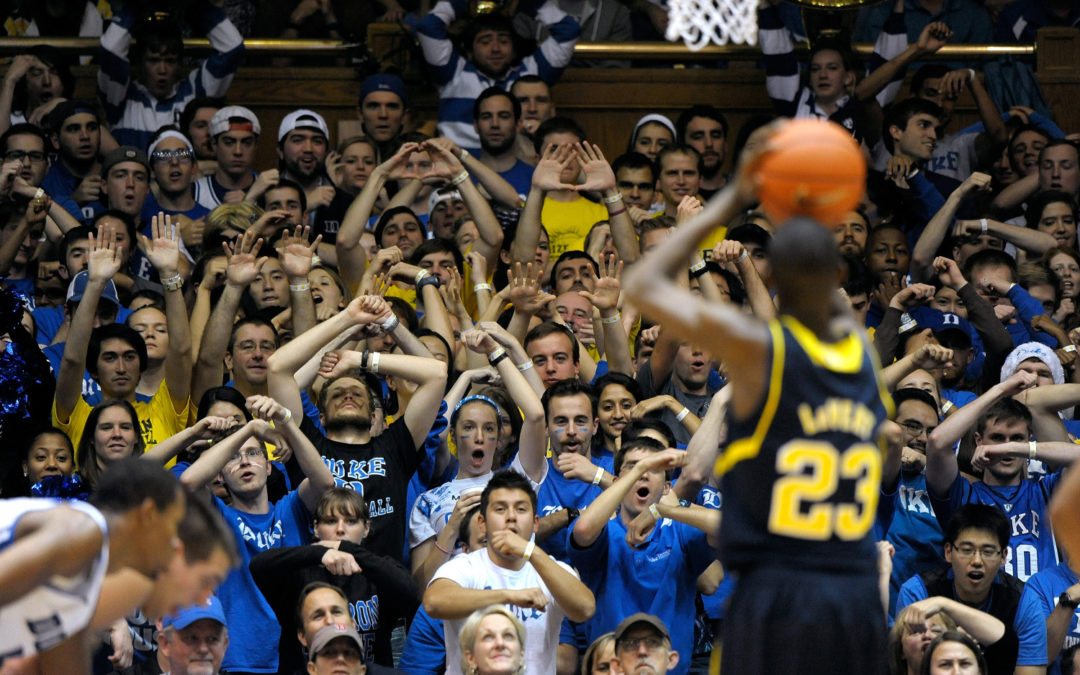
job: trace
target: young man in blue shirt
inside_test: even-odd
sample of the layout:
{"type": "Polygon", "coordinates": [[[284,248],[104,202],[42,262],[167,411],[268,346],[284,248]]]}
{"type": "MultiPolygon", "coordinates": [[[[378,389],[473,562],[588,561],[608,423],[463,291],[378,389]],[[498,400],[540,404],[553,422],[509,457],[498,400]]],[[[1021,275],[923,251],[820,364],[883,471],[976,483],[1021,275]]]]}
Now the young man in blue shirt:
{"type": "Polygon", "coordinates": [[[574,524],[570,546],[570,559],[583,576],[583,580],[597,595],[597,613],[587,625],[589,642],[630,615],[643,611],[659,617],[672,628],[671,649],[688,657],[682,663],[674,665],[671,672],[688,673],[693,649],[693,620],[695,615],[696,579],[713,561],[714,554],[704,529],[714,532],[719,530],[718,512],[689,506],[665,507],[660,513],[660,499],[669,488],[669,471],[685,462],[685,452],[666,450],[650,441],[639,439],[624,446],[618,453],[615,464],[617,480],[583,511],[574,524]],[[694,518],[700,529],[666,518],[659,520],[643,546],[633,549],[627,542],[627,528],[640,512],[654,509],[657,513],[694,518]]]}

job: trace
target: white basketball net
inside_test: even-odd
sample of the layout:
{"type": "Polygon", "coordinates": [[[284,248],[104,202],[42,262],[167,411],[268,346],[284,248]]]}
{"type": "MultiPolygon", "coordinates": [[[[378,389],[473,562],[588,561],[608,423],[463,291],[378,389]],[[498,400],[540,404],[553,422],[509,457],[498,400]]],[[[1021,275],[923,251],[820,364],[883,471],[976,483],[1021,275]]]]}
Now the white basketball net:
{"type": "Polygon", "coordinates": [[[667,41],[682,39],[690,50],[697,51],[711,43],[724,45],[729,42],[755,44],[757,39],[757,0],[668,0],[669,21],[666,33],[667,41]]]}

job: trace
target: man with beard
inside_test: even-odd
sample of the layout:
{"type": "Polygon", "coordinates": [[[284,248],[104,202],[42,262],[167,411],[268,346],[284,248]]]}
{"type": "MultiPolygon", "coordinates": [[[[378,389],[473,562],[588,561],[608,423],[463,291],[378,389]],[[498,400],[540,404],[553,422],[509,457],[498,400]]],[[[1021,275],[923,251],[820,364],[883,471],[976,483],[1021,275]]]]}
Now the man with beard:
{"type": "Polygon", "coordinates": [[[52,146],[57,149],[57,161],[50,168],[41,185],[52,198],[69,208],[72,202],[78,207],[70,215],[83,222],[88,222],[105,210],[101,197],[103,183],[100,172],[96,170],[101,139],[101,127],[95,107],[88,101],[72,100],[61,103],[49,114],[48,121],[52,146]]]}
{"type": "Polygon", "coordinates": [[[146,149],[154,132],[165,125],[174,124],[187,103],[197,96],[224,96],[244,55],[243,37],[221,9],[210,2],[193,2],[189,15],[201,24],[215,52],[184,78],[183,72],[184,48],[179,25],[172,16],[162,21],[146,21],[138,28],[134,10],[127,6],[116,14],[101,38],[99,61],[101,65],[97,80],[99,97],[105,104],[107,118],[119,143],[146,149]],[[133,33],[139,36],[132,48],[133,33]],[[132,79],[133,62],[136,75],[132,79]]]}
{"type": "MultiPolygon", "coordinates": [[[[944,555],[948,566],[925,571],[910,578],[902,585],[896,605],[896,616],[909,605],[932,598],[940,609],[951,613],[965,613],[977,610],[995,617],[1005,625],[1004,635],[995,642],[983,645],[988,668],[988,675],[1033,675],[1044,672],[1047,661],[1046,628],[1042,615],[1033,604],[1020,601],[1024,584],[1012,572],[1008,562],[1002,567],[1003,560],[1008,560],[1011,514],[1004,513],[999,505],[967,504],[956,510],[944,529],[944,555]]],[[[925,612],[931,610],[922,603],[925,612]]]]}
{"type": "Polygon", "coordinates": [[[268,388],[272,397],[284,403],[301,422],[301,428],[319,451],[340,487],[349,487],[363,494],[370,506],[372,551],[399,559],[403,555],[408,514],[405,508],[407,485],[423,456],[423,446],[438,411],[447,376],[445,364],[430,358],[402,354],[347,351],[332,351],[324,354],[320,374],[327,379],[318,396],[319,415],[325,434],[305,415],[295,372],[342,333],[375,323],[389,333],[401,323],[381,296],[360,296],[342,312],[299,335],[269,358],[268,388]],[[385,376],[401,386],[416,386],[408,406],[383,433],[375,435],[372,429],[373,399],[382,388],[375,375],[385,376]]]}
{"type": "Polygon", "coordinates": [[[499,87],[489,87],[477,98],[473,108],[474,125],[479,137],[481,152],[479,156],[480,162],[497,172],[503,178],[510,183],[519,195],[528,195],[534,167],[519,159],[516,149],[518,141],[517,129],[521,119],[521,105],[514,97],[499,87]]]}
{"type": "Polygon", "coordinates": [[[695,105],[681,113],[676,123],[677,137],[679,143],[695,150],[702,159],[702,168],[699,194],[703,200],[710,198],[713,194],[727,183],[727,177],[722,172],[727,150],[726,141],[728,130],[727,120],[720,110],[712,106],[702,105],[695,105]]]}
{"type": "Polygon", "coordinates": [[[1072,443],[1038,443],[1031,439],[1031,414],[1025,405],[1011,397],[1035,385],[1037,376],[1027,371],[1018,371],[970,403],[959,408],[930,435],[927,447],[926,479],[935,514],[944,524],[961,505],[975,503],[992,505],[1007,511],[1013,529],[1005,556],[1005,570],[1024,582],[1032,575],[1059,562],[1058,552],[1049,523],[1046,506],[1066,467],[1080,456],[1080,450],[1072,443]],[[960,476],[954,446],[976,421],[975,450],[970,463],[981,479],[970,483],[960,476]],[[1055,472],[1038,479],[1027,478],[1025,470],[1031,458],[1060,468],[1055,472]]]}
{"type": "Polygon", "coordinates": [[[529,74],[538,75],[549,84],[557,80],[572,58],[574,46],[581,32],[580,26],[552,0],[545,2],[535,13],[536,19],[548,28],[550,36],[540,44],[533,54],[523,58],[521,41],[508,17],[499,13],[482,14],[469,22],[460,43],[465,47],[466,54],[459,53],[447,29],[455,19],[467,13],[465,0],[440,0],[427,15],[412,24],[420,43],[432,79],[440,91],[438,135],[450,138],[459,146],[471,151],[479,147],[479,137],[469,118],[470,103],[490,86],[510,87],[518,78],[529,74]]]}
{"type": "Polygon", "coordinates": [[[384,161],[394,155],[400,145],[400,138],[404,130],[409,115],[407,87],[398,75],[381,73],[367,76],[361,84],[359,93],[358,112],[361,122],[362,134],[376,145],[378,152],[378,161],[384,161]]]}
{"type": "MultiPolygon", "coordinates": [[[[548,388],[542,398],[546,418],[551,457],[546,457],[543,449],[522,448],[512,461],[511,468],[529,478],[537,494],[537,516],[542,517],[561,511],[567,514],[566,526],[571,526],[578,511],[588,507],[613,480],[614,466],[611,458],[592,456],[593,438],[598,431],[597,400],[591,388],[575,379],[559,381],[548,388]]],[[[542,543],[551,554],[561,559],[565,558],[568,544],[565,537],[557,533],[542,543]]],[[[564,524],[557,522],[560,532],[564,524]]]]}
{"type": "Polygon", "coordinates": [[[329,204],[334,197],[334,187],[324,171],[329,142],[329,129],[322,116],[310,110],[299,109],[285,116],[279,127],[278,138],[279,176],[296,182],[305,191],[309,216],[313,216],[316,209],[329,204]]]}
{"type": "Polygon", "coordinates": [[[588,621],[595,609],[595,597],[570,566],[557,560],[559,556],[542,549],[531,540],[537,526],[538,502],[529,480],[518,472],[501,470],[491,478],[480,497],[480,520],[488,531],[484,549],[456,557],[440,567],[424,595],[424,608],[433,618],[444,619],[447,675],[462,675],[459,633],[466,618],[474,611],[495,604],[506,604],[525,625],[525,671],[531,674],[554,675],[559,632],[564,617],[576,622],[588,621]]]}

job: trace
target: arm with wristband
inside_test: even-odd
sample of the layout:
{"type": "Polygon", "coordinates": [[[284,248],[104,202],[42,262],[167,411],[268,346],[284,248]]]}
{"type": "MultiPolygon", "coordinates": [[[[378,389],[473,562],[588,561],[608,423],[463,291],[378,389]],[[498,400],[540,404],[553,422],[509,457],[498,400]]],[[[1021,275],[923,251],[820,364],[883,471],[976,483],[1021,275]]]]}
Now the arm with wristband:
{"type": "Polygon", "coordinates": [[[165,294],[167,328],[169,336],[169,347],[165,361],[165,378],[174,409],[178,413],[183,413],[189,404],[192,381],[192,339],[186,301],[182,292],[183,280],[180,274],[180,236],[171,216],[161,213],[152,217],[151,229],[152,239],[141,238],[145,253],[157,271],[165,294]]]}
{"type": "Polygon", "coordinates": [[[322,238],[320,234],[310,244],[311,226],[297,226],[290,236],[286,229],[282,242],[281,257],[282,268],[288,276],[290,293],[290,307],[292,311],[291,324],[294,337],[300,335],[314,326],[316,322],[315,307],[308,278],[313,262],[313,258],[322,238]]]}

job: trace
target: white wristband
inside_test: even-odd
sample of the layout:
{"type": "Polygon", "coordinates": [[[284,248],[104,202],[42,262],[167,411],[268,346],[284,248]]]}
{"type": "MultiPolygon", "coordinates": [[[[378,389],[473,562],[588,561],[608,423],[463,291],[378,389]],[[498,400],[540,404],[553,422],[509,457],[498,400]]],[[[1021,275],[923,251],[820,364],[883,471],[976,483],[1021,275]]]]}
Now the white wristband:
{"type": "Polygon", "coordinates": [[[597,467],[597,470],[592,481],[592,485],[598,485],[601,483],[604,473],[604,469],[601,467],[597,467]]]}
{"type": "Polygon", "coordinates": [[[376,375],[379,371],[380,352],[372,352],[370,358],[369,362],[368,371],[376,375]]]}
{"type": "Polygon", "coordinates": [[[986,235],[988,232],[988,222],[986,218],[982,218],[979,222],[980,224],[981,234],[986,235]]]}
{"type": "Polygon", "coordinates": [[[658,521],[662,519],[662,517],[656,504],[651,504],[648,508],[649,513],[658,521]]]}
{"type": "Polygon", "coordinates": [[[534,368],[534,363],[530,360],[529,360],[521,364],[516,364],[517,369],[522,372],[525,372],[530,369],[534,368]]]}
{"type": "Polygon", "coordinates": [[[1037,453],[1037,441],[1033,440],[1029,442],[1029,459],[1033,460],[1036,459],[1037,453]]]}
{"type": "Polygon", "coordinates": [[[529,561],[535,549],[535,544],[534,540],[530,540],[526,545],[522,555],[523,560],[527,562],[529,561]]]}
{"type": "Polygon", "coordinates": [[[690,413],[689,409],[687,407],[683,407],[683,408],[676,416],[676,420],[681,423],[690,413]]]}
{"type": "Polygon", "coordinates": [[[285,417],[281,424],[286,425],[292,420],[292,414],[290,408],[285,408],[285,417]]]}
{"type": "Polygon", "coordinates": [[[487,283],[482,283],[476,284],[473,287],[474,292],[477,293],[484,291],[492,292],[493,288],[491,284],[487,283]]]}

